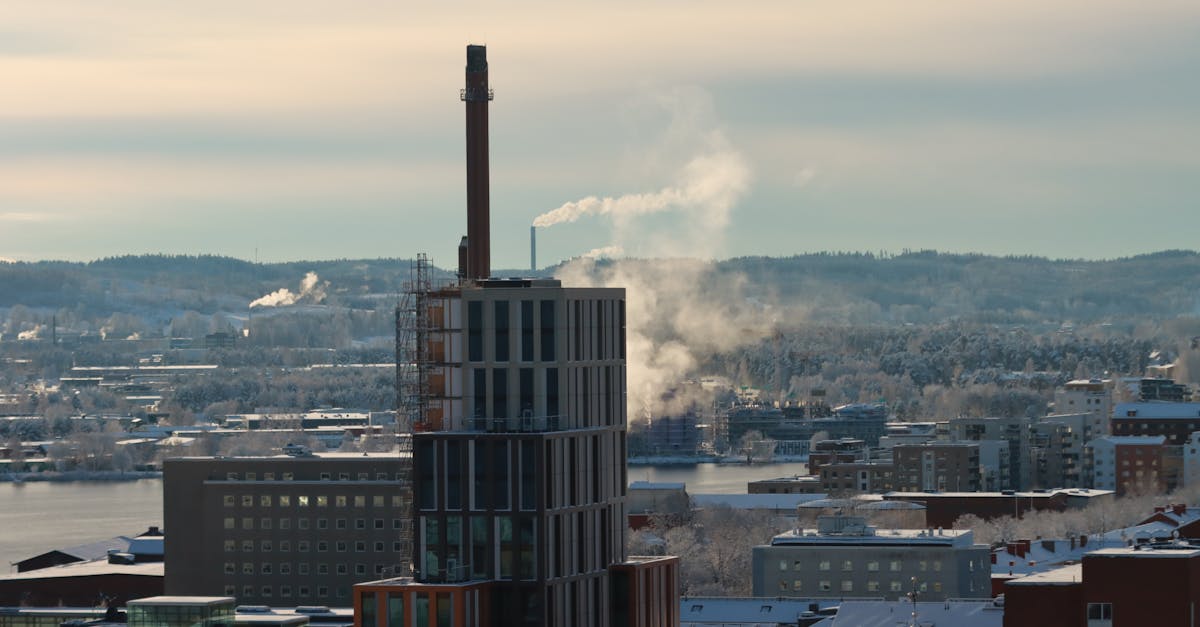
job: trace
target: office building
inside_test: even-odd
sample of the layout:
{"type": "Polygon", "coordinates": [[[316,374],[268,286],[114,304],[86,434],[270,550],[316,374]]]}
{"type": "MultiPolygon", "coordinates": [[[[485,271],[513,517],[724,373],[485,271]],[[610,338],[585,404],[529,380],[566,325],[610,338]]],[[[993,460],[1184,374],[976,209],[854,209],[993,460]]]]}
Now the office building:
{"type": "Polygon", "coordinates": [[[1002,440],[1008,442],[1010,481],[1002,489],[1024,490],[1031,486],[1033,471],[1031,459],[1030,427],[1031,419],[1024,417],[999,417],[977,418],[962,417],[948,420],[949,440],[960,441],[1002,440]]]}
{"type": "Polygon", "coordinates": [[[298,450],[294,455],[224,458],[207,457],[175,458],[164,461],[164,527],[171,531],[164,537],[165,571],[164,593],[170,595],[236,596],[240,603],[266,605],[350,605],[352,584],[393,572],[406,560],[403,539],[409,524],[405,490],[409,483],[410,464],[393,453],[334,453],[310,454],[298,450]]]}
{"type": "Polygon", "coordinates": [[[774,537],[769,545],[754,547],[752,555],[753,596],[760,597],[828,598],[833,597],[880,597],[890,600],[901,598],[912,589],[914,579],[922,599],[990,598],[990,557],[988,546],[975,544],[970,530],[877,529],[866,525],[864,518],[837,515],[819,517],[817,529],[797,529],[774,537]]]}

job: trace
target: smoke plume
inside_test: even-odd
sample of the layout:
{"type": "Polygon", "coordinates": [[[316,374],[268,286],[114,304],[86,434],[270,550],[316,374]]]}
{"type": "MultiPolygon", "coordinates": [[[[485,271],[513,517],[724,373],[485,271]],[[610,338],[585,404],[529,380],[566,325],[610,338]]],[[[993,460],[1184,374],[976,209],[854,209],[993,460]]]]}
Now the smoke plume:
{"type": "Polygon", "coordinates": [[[714,262],[695,258],[718,256],[734,208],[750,186],[751,174],[747,160],[727,140],[707,107],[707,99],[692,93],[677,93],[657,100],[671,116],[670,126],[659,145],[647,148],[646,153],[655,155],[686,154],[675,174],[675,183],[655,192],[603,198],[590,197],[567,203],[538,217],[533,225],[542,227],[574,221],[584,216],[603,216],[612,223],[614,241],[564,265],[557,273],[566,285],[626,288],[628,410],[631,422],[685,411],[688,399],[679,397],[701,388],[681,384],[697,375],[705,359],[770,335],[775,315],[759,296],[748,298],[745,276],[720,270],[714,262]],[[648,260],[626,259],[597,265],[602,250],[628,250],[635,241],[663,258],[648,260]],[[682,226],[669,232],[654,232],[640,218],[663,211],[680,212],[682,226]]]}
{"type": "Polygon", "coordinates": [[[271,307],[291,305],[301,302],[309,302],[316,303],[325,299],[325,292],[328,282],[321,282],[317,274],[309,271],[301,281],[298,293],[293,293],[288,288],[283,288],[252,301],[249,306],[250,308],[259,307],[271,307]]]}

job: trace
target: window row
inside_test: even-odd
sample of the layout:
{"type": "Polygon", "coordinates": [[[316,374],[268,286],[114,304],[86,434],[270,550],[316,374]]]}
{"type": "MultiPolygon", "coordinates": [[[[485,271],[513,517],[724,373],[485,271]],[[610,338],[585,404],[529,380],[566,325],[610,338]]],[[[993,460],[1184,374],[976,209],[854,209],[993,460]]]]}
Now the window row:
{"type": "Polygon", "coordinates": [[[338,507],[348,507],[365,508],[369,503],[371,507],[386,507],[390,501],[391,507],[402,507],[406,505],[406,500],[401,495],[391,495],[390,500],[384,495],[372,495],[369,501],[366,495],[336,495],[332,497],[325,495],[310,496],[306,495],[259,495],[245,494],[241,495],[225,494],[222,498],[223,506],[228,507],[233,507],[239,504],[243,507],[254,507],[256,502],[258,507],[291,507],[293,504],[298,507],[327,507],[331,505],[338,507]]]}
{"type": "MultiPolygon", "coordinates": [[[[257,523],[254,517],[242,517],[239,525],[239,519],[235,517],[225,517],[223,521],[223,529],[228,530],[253,530],[257,528],[263,530],[271,530],[276,527],[280,530],[291,530],[294,519],[298,530],[309,530],[311,522],[315,520],[315,528],[319,530],[329,529],[329,519],[325,518],[312,519],[306,518],[282,518],[276,519],[268,517],[257,518],[257,523]]],[[[374,518],[368,526],[368,519],[358,518],[353,520],[353,529],[358,530],[372,529],[377,530],[387,529],[386,519],[374,518]]],[[[393,518],[391,522],[391,528],[395,530],[405,530],[411,525],[403,519],[393,518]]],[[[350,530],[350,520],[343,518],[336,518],[334,522],[334,528],[338,530],[350,530]]]]}
{"type": "MultiPolygon", "coordinates": [[[[925,572],[931,569],[936,572],[942,570],[942,560],[920,560],[915,562],[917,570],[925,572]]],[[[788,571],[790,566],[791,570],[799,572],[803,570],[805,560],[792,560],[780,559],[779,564],[779,571],[788,571]]],[[[817,567],[819,571],[829,571],[834,570],[835,562],[830,560],[817,560],[817,567]]],[[[902,570],[904,565],[903,560],[891,560],[886,562],[888,571],[897,572],[902,570]]],[[[843,560],[837,563],[840,570],[845,571],[855,571],[855,560],[843,560]]],[[[881,568],[881,561],[873,560],[865,563],[866,571],[871,572],[878,572],[881,568]]]]}
{"type": "MultiPolygon", "coordinates": [[[[840,592],[855,592],[854,582],[850,580],[842,580],[836,583],[830,580],[819,580],[814,591],[829,592],[836,590],[840,592]]],[[[791,581],[779,580],[779,591],[800,592],[805,592],[802,580],[796,579],[791,581]]],[[[882,583],[888,591],[893,592],[911,591],[912,582],[905,582],[901,580],[892,580],[882,583]]],[[[919,582],[916,584],[918,592],[942,592],[942,582],[919,582]]],[[[865,592],[879,592],[883,589],[879,580],[868,580],[865,587],[865,592]]]]}
{"type": "MultiPolygon", "coordinates": [[[[389,481],[393,476],[395,481],[403,481],[407,478],[403,472],[390,473],[377,471],[373,472],[359,472],[355,473],[345,472],[337,472],[337,480],[342,481],[349,481],[353,480],[364,481],[372,480],[372,474],[375,481],[389,481]]],[[[226,480],[231,481],[259,481],[259,476],[257,472],[247,472],[243,473],[233,472],[226,472],[226,480]]],[[[295,481],[295,474],[291,472],[283,472],[278,474],[281,481],[295,481]]],[[[271,472],[262,472],[261,481],[276,481],[276,473],[271,472]]],[[[333,481],[333,472],[321,472],[319,476],[321,481],[333,481]]],[[[312,479],[301,479],[302,481],[312,479]]]]}
{"type": "MultiPolygon", "coordinates": [[[[268,553],[273,551],[275,545],[269,540],[263,540],[258,543],[258,551],[255,550],[255,542],[251,540],[244,540],[240,542],[233,540],[224,540],[224,552],[234,553],[238,552],[239,546],[242,553],[268,553]]],[[[298,552],[305,553],[309,551],[313,543],[309,541],[297,541],[296,546],[298,552]]],[[[284,540],[278,543],[278,551],[282,553],[291,553],[292,542],[284,540]]],[[[348,550],[350,545],[347,541],[334,541],[333,545],[338,552],[344,552],[348,550]]],[[[368,541],[355,541],[353,544],[355,552],[363,552],[367,551],[368,541]]],[[[323,540],[315,542],[318,552],[324,552],[329,550],[330,542],[323,540]]],[[[386,543],[382,541],[373,541],[372,545],[375,552],[381,552],[385,550],[386,543]]],[[[399,553],[403,545],[399,542],[392,542],[392,550],[399,553]]]]}
{"type": "MultiPolygon", "coordinates": [[[[271,575],[275,574],[284,575],[292,575],[292,564],[287,562],[276,564],[269,562],[244,562],[240,563],[232,562],[225,562],[223,569],[224,575],[271,575]]],[[[381,564],[368,565],[364,563],[351,564],[341,563],[317,563],[315,570],[316,575],[329,575],[331,571],[339,575],[346,575],[350,573],[352,565],[354,575],[366,575],[370,571],[377,576],[393,570],[393,566],[381,564]]],[[[310,563],[305,562],[297,564],[296,575],[310,575],[310,563]]]]}
{"type": "MultiPolygon", "coordinates": [[[[249,585],[245,585],[240,588],[240,596],[247,598],[258,596],[263,597],[275,597],[275,589],[270,585],[264,585],[260,587],[249,585]]],[[[310,598],[312,588],[308,586],[297,586],[295,589],[297,598],[305,599],[310,598]]],[[[278,596],[285,598],[292,597],[293,587],[289,585],[281,585],[278,589],[278,596]]],[[[231,584],[225,584],[224,591],[225,596],[239,596],[239,587],[231,584]]],[[[316,586],[316,598],[329,598],[329,588],[325,586],[316,586]]],[[[345,599],[349,597],[349,589],[339,586],[336,590],[336,598],[345,599]]]]}

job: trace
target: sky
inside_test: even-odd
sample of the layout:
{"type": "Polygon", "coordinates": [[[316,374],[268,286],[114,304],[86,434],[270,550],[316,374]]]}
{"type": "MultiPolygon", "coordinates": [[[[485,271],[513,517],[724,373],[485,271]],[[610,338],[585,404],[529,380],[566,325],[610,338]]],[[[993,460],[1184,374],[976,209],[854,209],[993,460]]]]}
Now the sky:
{"type": "Polygon", "coordinates": [[[216,254],[267,262],[307,259],[406,257],[425,251],[438,266],[452,266],[465,225],[463,75],[467,43],[486,44],[495,99],[490,108],[493,268],[527,268],[529,227],[541,215],[571,216],[538,232],[539,266],[584,254],[717,258],[833,251],[897,252],[914,249],[1106,259],[1173,248],[1195,249],[1200,215],[1200,4],[1192,0],[983,0],[957,3],[934,0],[661,1],[445,3],[219,0],[196,2],[58,0],[9,4],[0,33],[0,260],[92,259],[129,253],[216,254]]]}

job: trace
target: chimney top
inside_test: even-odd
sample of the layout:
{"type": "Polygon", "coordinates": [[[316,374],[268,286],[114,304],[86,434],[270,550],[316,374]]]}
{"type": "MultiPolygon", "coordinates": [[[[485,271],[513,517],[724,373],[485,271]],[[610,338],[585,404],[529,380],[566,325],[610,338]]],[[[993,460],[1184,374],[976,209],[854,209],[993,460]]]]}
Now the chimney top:
{"type": "Polygon", "coordinates": [[[467,62],[466,71],[474,73],[481,72],[487,72],[488,69],[486,55],[486,46],[480,45],[467,45],[467,62]]]}

